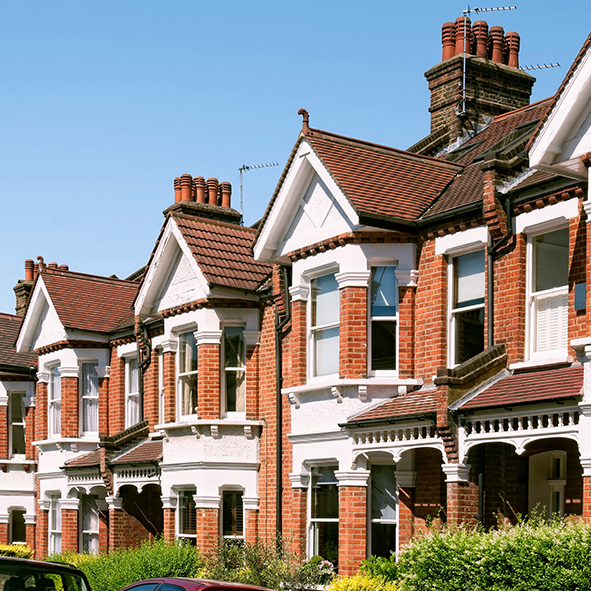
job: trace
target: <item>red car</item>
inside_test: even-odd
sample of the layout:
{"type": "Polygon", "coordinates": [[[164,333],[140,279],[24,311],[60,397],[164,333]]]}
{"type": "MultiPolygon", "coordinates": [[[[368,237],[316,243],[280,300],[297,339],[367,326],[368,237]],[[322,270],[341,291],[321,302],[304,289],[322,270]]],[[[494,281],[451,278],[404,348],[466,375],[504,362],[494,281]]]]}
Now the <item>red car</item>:
{"type": "Polygon", "coordinates": [[[265,588],[246,584],[226,582],[203,579],[176,577],[162,577],[164,578],[144,580],[125,587],[119,591],[272,591],[265,588]]]}

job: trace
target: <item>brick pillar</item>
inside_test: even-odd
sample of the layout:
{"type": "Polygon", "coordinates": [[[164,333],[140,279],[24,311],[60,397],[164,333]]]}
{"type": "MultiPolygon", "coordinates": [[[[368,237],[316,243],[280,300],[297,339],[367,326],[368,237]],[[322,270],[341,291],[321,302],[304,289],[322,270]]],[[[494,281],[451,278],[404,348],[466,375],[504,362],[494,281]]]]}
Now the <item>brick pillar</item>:
{"type": "Polygon", "coordinates": [[[258,359],[259,355],[259,349],[260,331],[244,331],[244,336],[246,348],[246,393],[245,410],[247,419],[257,419],[259,416],[258,394],[259,390],[259,381],[258,377],[259,369],[258,359]]]}
{"type": "Polygon", "coordinates": [[[99,553],[103,554],[109,552],[109,516],[108,505],[106,501],[99,498],[96,502],[98,511],[99,529],[98,537],[99,541],[99,553]]]}
{"type": "Polygon", "coordinates": [[[76,552],[79,551],[79,509],[80,501],[76,498],[69,498],[65,499],[61,499],[59,505],[60,505],[62,520],[62,551],[72,550],[76,552]]]}
{"type": "Polygon", "coordinates": [[[9,541],[9,522],[10,514],[0,514],[0,544],[8,545],[9,541]]]}
{"type": "Polygon", "coordinates": [[[197,529],[196,546],[199,551],[207,553],[218,544],[220,535],[219,532],[220,497],[199,497],[195,496],[196,504],[196,517],[197,529]]]}
{"type": "Polygon", "coordinates": [[[118,357],[116,348],[113,347],[110,368],[109,389],[108,406],[109,404],[108,421],[108,434],[112,435],[125,429],[125,361],[123,357],[118,357]]]}
{"type": "Polygon", "coordinates": [[[304,474],[291,474],[290,477],[294,487],[286,489],[284,493],[283,532],[286,543],[294,554],[302,559],[306,557],[307,521],[307,503],[309,476],[304,474]]]}
{"type": "Polygon", "coordinates": [[[200,418],[208,420],[220,419],[220,400],[221,396],[220,381],[220,363],[222,331],[214,330],[216,331],[199,331],[195,333],[198,350],[198,414],[200,418]]]}
{"type": "Polygon", "coordinates": [[[38,451],[36,447],[33,447],[32,443],[34,440],[36,425],[36,400],[32,399],[30,406],[25,406],[25,448],[26,458],[32,460],[36,459],[38,451]]]}
{"type": "Polygon", "coordinates": [[[108,508],[109,521],[108,542],[108,547],[110,551],[125,547],[127,521],[124,517],[124,513],[122,509],[123,503],[123,499],[119,497],[107,497],[106,500],[108,508]]]}
{"type": "Polygon", "coordinates": [[[398,508],[398,547],[402,548],[410,542],[414,534],[415,500],[415,494],[416,472],[412,471],[405,471],[397,469],[395,473],[399,499],[398,508]]]}
{"type": "MultiPolygon", "coordinates": [[[[580,462],[582,468],[583,484],[582,515],[587,521],[591,521],[591,338],[582,338],[571,342],[577,356],[577,360],[581,362],[583,366],[583,377],[582,400],[579,404],[580,412],[578,426],[579,435],[578,442],[580,462]]],[[[587,227],[591,227],[590,223],[587,227]]]]}
{"type": "Polygon", "coordinates": [[[109,435],[109,422],[110,400],[109,385],[110,387],[110,366],[97,368],[98,382],[99,411],[98,420],[99,420],[98,429],[100,435],[109,435]]]}
{"type": "Polygon", "coordinates": [[[291,307],[292,318],[291,319],[291,329],[288,342],[288,347],[284,349],[284,386],[289,387],[304,385],[307,380],[307,302],[309,290],[306,286],[293,286],[290,290],[291,298],[292,302],[291,307]]]}
{"type": "Polygon", "coordinates": [[[340,292],[340,319],[339,342],[339,373],[341,378],[358,379],[367,377],[368,363],[367,353],[368,349],[367,344],[368,330],[367,332],[368,317],[367,304],[368,284],[371,274],[368,270],[361,272],[345,272],[336,274],[340,292]]]}
{"type": "Polygon", "coordinates": [[[176,421],[176,352],[178,347],[178,343],[174,341],[168,341],[162,346],[163,363],[164,408],[164,423],[176,421]]]}
{"type": "Polygon", "coordinates": [[[8,440],[9,440],[8,432],[10,428],[8,421],[8,405],[10,402],[10,397],[6,396],[1,399],[0,404],[0,428],[3,433],[4,431],[4,436],[0,437],[0,458],[9,458],[8,440]]]}
{"type": "Polygon", "coordinates": [[[243,497],[244,517],[244,534],[245,540],[249,543],[255,543],[258,538],[259,499],[257,498],[251,498],[243,497]]]}
{"type": "Polygon", "coordinates": [[[33,440],[38,441],[47,439],[48,433],[48,415],[47,410],[48,398],[48,383],[50,375],[48,371],[42,371],[37,373],[36,396],[36,417],[34,428],[34,433],[33,440]]]}
{"type": "MultiPolygon", "coordinates": [[[[49,521],[49,501],[38,501],[37,506],[37,522],[35,530],[35,541],[32,547],[34,550],[34,558],[40,559],[48,554],[49,521]]],[[[37,490],[39,490],[39,482],[37,482],[37,490]]]]}
{"type": "Polygon", "coordinates": [[[80,369],[77,367],[67,367],[59,366],[59,372],[61,383],[61,437],[77,437],[80,435],[79,414],[79,377],[80,369]]]}
{"type": "Polygon", "coordinates": [[[25,520],[25,531],[26,545],[30,548],[34,549],[36,544],[36,530],[37,516],[33,514],[25,514],[24,518],[25,520]]]}
{"type": "Polygon", "coordinates": [[[458,525],[465,523],[472,525],[477,523],[478,511],[478,493],[477,486],[471,483],[469,479],[470,470],[470,466],[466,464],[442,464],[442,470],[446,476],[447,508],[447,521],[448,525],[458,525]]]}
{"type": "Polygon", "coordinates": [[[358,469],[354,471],[344,472],[339,471],[335,473],[339,482],[339,574],[349,576],[356,573],[362,560],[367,559],[367,485],[371,471],[358,469]]]}
{"type": "Polygon", "coordinates": [[[161,497],[163,509],[163,536],[165,540],[170,541],[175,540],[176,530],[175,524],[176,518],[176,505],[177,499],[172,497],[167,497],[163,496],[161,497]]]}
{"type": "Polygon", "coordinates": [[[415,321],[416,299],[416,292],[418,272],[414,271],[402,271],[396,270],[396,276],[398,287],[399,304],[398,313],[398,336],[399,340],[398,347],[398,370],[400,378],[411,378],[415,376],[415,321]]]}

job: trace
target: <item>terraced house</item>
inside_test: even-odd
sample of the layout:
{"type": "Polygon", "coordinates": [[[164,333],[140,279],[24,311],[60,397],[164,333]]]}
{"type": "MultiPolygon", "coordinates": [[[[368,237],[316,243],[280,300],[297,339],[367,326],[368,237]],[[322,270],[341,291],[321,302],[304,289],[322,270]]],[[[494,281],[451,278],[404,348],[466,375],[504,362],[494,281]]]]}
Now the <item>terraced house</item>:
{"type": "Polygon", "coordinates": [[[587,39],[555,96],[530,105],[533,77],[519,69],[519,35],[462,18],[442,26],[442,60],[425,74],[431,94],[431,133],[405,151],[313,128],[304,109],[302,128],[268,208],[255,229],[242,226],[226,183],[185,174],[175,180],[175,196],[146,267],[126,280],[85,275],[54,264],[26,262],[26,277],[17,286],[17,316],[0,316],[0,406],[10,445],[1,449],[0,541],[28,542],[39,555],[60,549],[109,550],[161,534],[208,548],[218,540],[272,539],[280,532],[303,555],[318,554],[337,563],[340,573],[351,573],[367,555],[396,552],[429,521],[493,525],[533,512],[591,517],[591,314],[588,223],[591,138],[591,36],[587,39]]]}

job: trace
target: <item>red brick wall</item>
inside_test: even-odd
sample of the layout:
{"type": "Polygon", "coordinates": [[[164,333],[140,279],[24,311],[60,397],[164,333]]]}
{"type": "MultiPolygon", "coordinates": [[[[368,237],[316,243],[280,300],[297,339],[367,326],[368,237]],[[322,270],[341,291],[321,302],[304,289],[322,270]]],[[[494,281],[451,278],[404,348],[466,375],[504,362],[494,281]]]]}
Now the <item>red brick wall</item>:
{"type": "MultiPolygon", "coordinates": [[[[575,284],[586,282],[587,265],[587,232],[588,220],[583,216],[579,216],[578,218],[571,220],[569,228],[570,257],[569,264],[569,323],[568,336],[569,340],[574,339],[582,338],[588,335],[589,331],[588,326],[588,313],[587,309],[578,311],[574,311],[575,284]]],[[[582,201],[579,204],[579,211],[582,212],[582,201]]],[[[590,284],[587,282],[587,291],[590,284]]]]}
{"type": "MultiPolygon", "coordinates": [[[[10,427],[8,419],[8,405],[0,405],[0,458],[9,458],[9,453],[8,444],[10,427]]],[[[8,400],[8,404],[10,404],[10,397],[8,400]]]]}
{"type": "Polygon", "coordinates": [[[414,378],[415,372],[415,339],[414,335],[415,325],[415,312],[416,288],[410,287],[404,287],[399,289],[399,329],[398,327],[399,337],[398,349],[399,355],[398,363],[399,375],[402,378],[414,378]]]}
{"type": "Polygon", "coordinates": [[[70,550],[77,551],[79,550],[78,534],[79,534],[78,521],[78,510],[72,509],[62,509],[61,513],[62,519],[62,551],[70,550]]]}
{"type": "Polygon", "coordinates": [[[441,467],[441,453],[433,449],[417,449],[415,453],[415,466],[416,476],[414,497],[415,501],[413,525],[414,531],[425,531],[428,522],[437,522],[445,518],[442,511],[445,507],[445,486],[444,477],[441,467]]]}
{"type": "Polygon", "coordinates": [[[339,574],[346,576],[356,574],[361,561],[367,558],[367,487],[339,486],[339,574]]]}
{"type": "Polygon", "coordinates": [[[7,523],[0,523],[0,544],[8,544],[9,542],[9,524],[7,523]]]}
{"type": "Polygon", "coordinates": [[[143,378],[144,393],[143,394],[143,419],[148,421],[150,431],[153,431],[154,427],[159,421],[159,399],[158,376],[158,350],[152,350],[151,355],[151,361],[149,366],[145,372],[143,378]]]}
{"type": "Polygon", "coordinates": [[[61,405],[61,437],[78,437],[80,433],[79,416],[79,381],[77,377],[61,377],[61,394],[62,398],[61,405]]]}
{"type": "Polygon", "coordinates": [[[220,344],[203,343],[198,346],[198,413],[201,419],[220,419],[220,414],[220,344]]]}
{"type": "Polygon", "coordinates": [[[245,510],[244,513],[245,524],[244,527],[244,533],[246,541],[250,543],[255,543],[258,538],[258,510],[245,510]]]}
{"type": "Polygon", "coordinates": [[[100,435],[109,435],[109,409],[111,405],[110,400],[110,382],[109,378],[104,377],[98,379],[99,397],[99,412],[98,419],[99,423],[98,427],[100,435]]]}
{"type": "Polygon", "coordinates": [[[153,538],[150,534],[136,518],[123,510],[110,510],[109,515],[109,522],[110,526],[109,537],[109,549],[135,547],[145,540],[153,538]]]}
{"type": "MultiPolygon", "coordinates": [[[[26,545],[30,548],[35,549],[36,535],[36,524],[30,523],[26,523],[25,526],[26,545]]],[[[39,521],[37,517],[37,522],[39,521]]]]}
{"type": "Polygon", "coordinates": [[[108,552],[109,548],[109,514],[108,510],[99,510],[99,552],[104,553],[108,552]]]}
{"type": "Polygon", "coordinates": [[[164,354],[163,366],[164,370],[164,422],[173,422],[176,418],[176,352],[166,351],[164,354]]]}
{"type": "Polygon", "coordinates": [[[367,353],[368,349],[367,344],[368,333],[367,328],[367,287],[346,287],[340,290],[340,320],[339,343],[339,371],[340,377],[345,379],[366,378],[368,365],[367,353]]]}
{"type": "MultiPolygon", "coordinates": [[[[39,509],[39,505],[37,503],[37,511],[35,533],[35,542],[32,547],[34,548],[34,557],[39,559],[47,555],[48,551],[48,511],[42,510],[39,509]]],[[[28,544],[28,537],[27,542],[28,544]]]]}
{"type": "Polygon", "coordinates": [[[398,492],[399,500],[398,514],[399,512],[398,526],[399,546],[402,547],[408,544],[413,537],[415,529],[414,525],[415,495],[415,487],[403,487],[399,486],[398,492]]]}
{"type": "Polygon", "coordinates": [[[304,557],[306,552],[306,546],[307,532],[306,528],[307,522],[307,488],[289,488],[284,491],[285,507],[283,518],[284,526],[284,533],[292,551],[298,555],[304,557]]]}
{"type": "Polygon", "coordinates": [[[288,338],[285,342],[284,353],[284,387],[304,385],[307,379],[306,365],[307,349],[307,302],[299,300],[292,302],[292,307],[291,330],[288,338]]]}
{"type": "Polygon", "coordinates": [[[109,395],[108,434],[112,435],[124,430],[125,426],[125,364],[124,359],[117,356],[115,348],[112,353],[110,376],[109,395]]]}
{"type": "Polygon", "coordinates": [[[47,414],[47,406],[48,402],[47,397],[48,385],[44,382],[38,382],[36,386],[36,410],[35,433],[34,440],[46,440],[48,435],[47,414]]]}
{"type": "Polygon", "coordinates": [[[34,439],[36,427],[36,409],[34,406],[25,407],[25,441],[26,459],[36,459],[38,453],[37,448],[32,446],[34,439]]]}
{"type": "Polygon", "coordinates": [[[165,508],[163,511],[163,537],[167,540],[175,540],[175,520],[176,510],[169,508],[165,508]]]}
{"type": "Polygon", "coordinates": [[[259,414],[259,366],[258,362],[259,358],[259,347],[254,345],[247,345],[246,350],[246,418],[250,420],[254,420],[258,418],[259,414]]]}
{"type": "Polygon", "coordinates": [[[197,530],[196,547],[203,552],[208,552],[215,548],[218,542],[219,536],[219,509],[213,509],[197,508],[196,515],[196,520],[198,525],[197,530]]]}

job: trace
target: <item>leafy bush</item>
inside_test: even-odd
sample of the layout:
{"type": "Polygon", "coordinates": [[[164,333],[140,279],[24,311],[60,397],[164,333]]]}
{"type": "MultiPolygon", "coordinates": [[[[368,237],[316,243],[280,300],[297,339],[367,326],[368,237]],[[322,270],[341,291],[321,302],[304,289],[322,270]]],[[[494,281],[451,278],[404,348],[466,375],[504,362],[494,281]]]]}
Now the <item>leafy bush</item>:
{"type": "Polygon", "coordinates": [[[360,571],[365,574],[375,577],[380,577],[387,581],[395,581],[398,576],[398,568],[395,555],[393,553],[390,558],[371,556],[368,560],[362,561],[360,571]]]}
{"type": "Polygon", "coordinates": [[[469,528],[445,529],[431,532],[413,542],[401,555],[398,566],[399,578],[399,590],[404,591],[466,591],[575,591],[589,588],[591,577],[591,527],[579,521],[566,521],[557,518],[546,522],[535,519],[514,526],[488,532],[477,531],[469,528]]]}
{"type": "Polygon", "coordinates": [[[5,556],[23,558],[32,558],[32,549],[25,545],[19,544],[9,544],[11,545],[0,544],[0,555],[5,556]]]}
{"type": "Polygon", "coordinates": [[[377,575],[363,574],[361,573],[350,577],[344,577],[335,579],[328,588],[328,591],[397,591],[396,583],[385,579],[384,577],[377,575]]]}
{"type": "Polygon", "coordinates": [[[66,553],[52,556],[51,559],[57,559],[73,564],[82,570],[87,576],[93,591],[114,591],[137,581],[150,578],[170,576],[196,577],[205,564],[194,546],[179,541],[175,542],[169,542],[159,539],[151,543],[145,542],[137,548],[117,550],[105,555],[94,556],[86,554],[66,553]]]}

